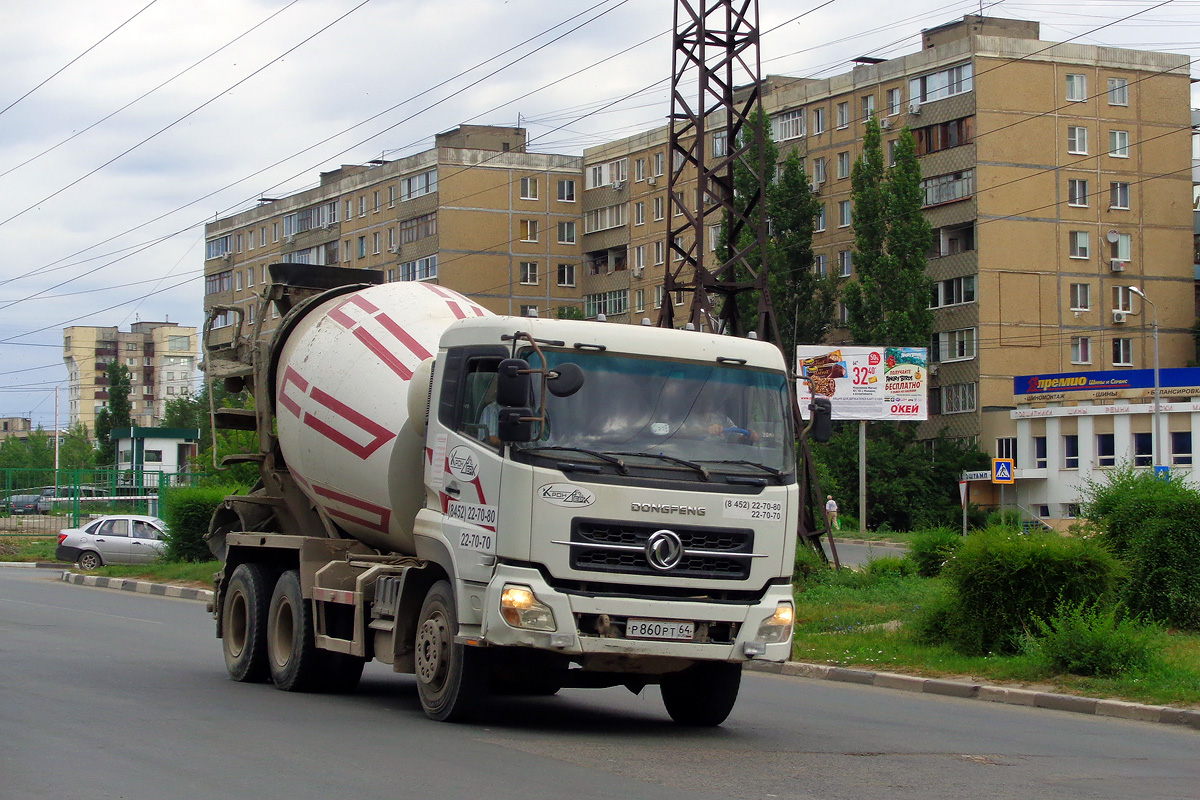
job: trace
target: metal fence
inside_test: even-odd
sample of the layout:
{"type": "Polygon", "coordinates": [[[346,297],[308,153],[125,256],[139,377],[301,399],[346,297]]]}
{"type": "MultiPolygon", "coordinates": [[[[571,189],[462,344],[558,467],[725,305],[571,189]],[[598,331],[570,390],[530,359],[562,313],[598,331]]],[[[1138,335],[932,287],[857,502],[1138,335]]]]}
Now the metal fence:
{"type": "Polygon", "coordinates": [[[194,473],[174,473],[140,470],[68,470],[0,468],[0,535],[53,535],[63,529],[78,527],[99,516],[120,513],[159,515],[159,500],[163,492],[173,487],[195,486],[204,475],[194,473]]]}

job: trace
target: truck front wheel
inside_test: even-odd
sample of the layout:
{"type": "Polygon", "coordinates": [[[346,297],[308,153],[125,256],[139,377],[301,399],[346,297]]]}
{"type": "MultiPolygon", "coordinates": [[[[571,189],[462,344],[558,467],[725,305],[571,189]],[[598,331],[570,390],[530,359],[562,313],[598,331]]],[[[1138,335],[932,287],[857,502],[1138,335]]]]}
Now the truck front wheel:
{"type": "Polygon", "coordinates": [[[480,652],[453,642],[458,629],[455,599],[452,587],[447,581],[439,581],[430,588],[422,605],[415,633],[415,669],[419,697],[426,716],[437,721],[464,721],[474,714],[483,692],[485,669],[480,652]]]}
{"type": "Polygon", "coordinates": [[[665,707],[672,720],[681,725],[700,727],[710,727],[722,724],[733,709],[739,692],[742,670],[741,663],[711,662],[699,662],[682,671],[663,676],[660,688],[665,707]]]}
{"type": "Polygon", "coordinates": [[[222,643],[227,670],[234,681],[242,682],[260,682],[268,677],[266,640],[267,616],[270,588],[265,570],[258,564],[244,563],[237,566],[230,577],[222,605],[222,643]]]}

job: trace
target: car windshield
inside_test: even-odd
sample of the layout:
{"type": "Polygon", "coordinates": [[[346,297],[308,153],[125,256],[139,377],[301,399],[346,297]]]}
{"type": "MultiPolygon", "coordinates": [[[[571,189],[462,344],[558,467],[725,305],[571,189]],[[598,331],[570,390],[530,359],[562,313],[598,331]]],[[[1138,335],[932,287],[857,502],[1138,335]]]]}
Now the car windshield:
{"type": "MultiPolygon", "coordinates": [[[[551,446],[618,455],[631,466],[643,463],[689,470],[675,459],[702,465],[710,472],[764,474],[760,467],[786,474],[794,470],[794,447],[785,374],[733,364],[687,362],[585,351],[546,351],[549,367],[568,361],[578,364],[586,375],[583,387],[569,398],[546,396],[548,424],[539,439],[524,446],[532,451],[551,446]]],[[[523,355],[537,368],[537,355],[531,351],[523,355]]]]}

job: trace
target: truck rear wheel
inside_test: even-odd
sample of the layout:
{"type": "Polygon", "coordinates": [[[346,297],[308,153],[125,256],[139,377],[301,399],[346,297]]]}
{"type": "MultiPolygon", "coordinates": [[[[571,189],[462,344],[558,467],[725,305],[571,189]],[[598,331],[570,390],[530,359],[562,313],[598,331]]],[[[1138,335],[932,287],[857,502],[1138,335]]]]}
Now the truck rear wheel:
{"type": "Polygon", "coordinates": [[[222,643],[227,670],[234,681],[242,682],[259,682],[268,678],[266,638],[269,585],[265,571],[259,564],[245,563],[237,566],[231,575],[222,605],[222,643]]]}
{"type": "Polygon", "coordinates": [[[415,635],[415,669],[419,697],[426,716],[437,721],[462,721],[473,715],[482,696],[486,666],[477,650],[453,642],[458,629],[455,599],[451,585],[445,581],[439,581],[430,588],[422,605],[415,635]]]}
{"type": "Polygon", "coordinates": [[[719,725],[724,722],[734,707],[739,692],[742,670],[741,663],[711,662],[699,662],[680,672],[663,676],[660,688],[665,707],[672,720],[681,725],[700,727],[710,727],[719,725]]]}
{"type": "Polygon", "coordinates": [[[272,680],[277,688],[286,691],[307,691],[314,687],[320,667],[320,658],[314,641],[311,611],[301,592],[301,586],[298,570],[288,570],[280,576],[272,596],[267,621],[267,660],[272,680]]]}

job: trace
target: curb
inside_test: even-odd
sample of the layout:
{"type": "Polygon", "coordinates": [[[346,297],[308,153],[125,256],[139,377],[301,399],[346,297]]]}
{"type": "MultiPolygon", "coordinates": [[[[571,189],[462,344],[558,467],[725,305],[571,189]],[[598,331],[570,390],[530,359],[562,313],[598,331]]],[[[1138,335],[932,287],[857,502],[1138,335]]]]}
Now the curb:
{"type": "Polygon", "coordinates": [[[1184,725],[1200,731],[1200,710],[1146,705],[1123,701],[1102,699],[915,676],[902,674],[870,671],[800,662],[775,663],[750,661],[745,666],[750,670],[792,677],[837,681],[882,688],[994,702],[1147,722],[1184,725]]]}
{"type": "Polygon", "coordinates": [[[209,602],[213,601],[213,591],[155,583],[130,579],[114,578],[90,575],[83,575],[64,570],[62,576],[64,582],[91,587],[115,589],[153,595],[209,602]]]}
{"type": "Polygon", "coordinates": [[[0,562],[0,567],[7,568],[31,568],[54,569],[64,569],[63,562],[0,562]]]}

